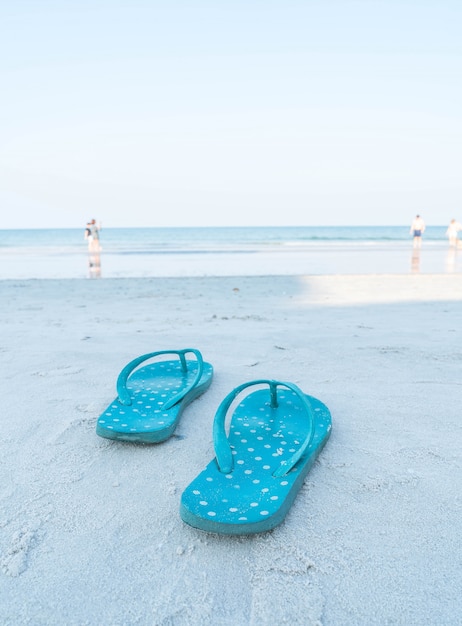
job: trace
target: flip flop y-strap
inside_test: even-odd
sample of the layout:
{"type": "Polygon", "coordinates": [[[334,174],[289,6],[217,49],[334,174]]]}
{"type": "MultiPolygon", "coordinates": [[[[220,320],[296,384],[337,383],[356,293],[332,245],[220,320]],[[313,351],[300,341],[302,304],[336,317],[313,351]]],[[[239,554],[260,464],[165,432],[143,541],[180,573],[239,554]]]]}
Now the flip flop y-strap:
{"type": "Polygon", "coordinates": [[[117,380],[117,390],[118,400],[122,405],[129,406],[132,404],[131,395],[127,388],[127,381],[130,375],[139,365],[148,360],[155,357],[168,354],[177,354],[180,358],[182,370],[185,374],[187,371],[187,363],[185,355],[189,353],[194,354],[197,359],[198,365],[197,373],[193,381],[184,389],[165,404],[163,408],[166,410],[177,404],[197,385],[201,378],[203,371],[203,359],[201,353],[195,349],[184,349],[182,350],[170,350],[158,351],[142,355],[133,360],[124,367],[120,373],[117,380]]]}
{"type": "Polygon", "coordinates": [[[280,466],[274,471],[273,476],[278,477],[284,476],[292,469],[302,456],[313,440],[314,432],[314,414],[312,408],[308,399],[298,386],[288,382],[284,382],[273,380],[262,379],[245,383],[237,387],[224,398],[217,411],[214,419],[213,430],[213,440],[217,464],[221,472],[227,474],[231,473],[233,468],[233,457],[231,448],[226,434],[225,425],[225,421],[227,413],[232,403],[239,394],[245,389],[252,386],[264,384],[268,384],[270,388],[270,404],[271,408],[277,408],[278,404],[277,397],[277,390],[278,386],[287,388],[294,392],[297,396],[307,415],[308,421],[308,434],[299,449],[290,458],[285,461],[281,462],[280,466]]]}

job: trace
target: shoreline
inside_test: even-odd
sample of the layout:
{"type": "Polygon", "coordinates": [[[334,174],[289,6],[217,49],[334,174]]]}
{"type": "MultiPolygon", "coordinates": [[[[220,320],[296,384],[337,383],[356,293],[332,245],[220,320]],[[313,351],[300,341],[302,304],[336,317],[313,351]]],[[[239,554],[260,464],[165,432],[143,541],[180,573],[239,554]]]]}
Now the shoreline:
{"type": "Polygon", "coordinates": [[[372,303],[401,302],[462,301],[462,286],[459,275],[454,274],[441,273],[437,274],[346,274],[301,275],[297,274],[206,276],[173,276],[113,277],[102,280],[90,280],[86,277],[66,278],[58,278],[0,279],[0,289],[7,291],[30,286],[34,293],[41,293],[45,297],[60,298],[62,293],[61,288],[69,288],[72,295],[80,289],[90,294],[93,300],[100,297],[104,300],[105,294],[123,287],[125,296],[138,293],[154,294],[166,291],[171,298],[180,297],[182,293],[189,293],[189,297],[193,297],[197,286],[211,285],[212,289],[240,291],[239,285],[246,286],[256,284],[269,293],[289,298],[302,297],[309,293],[310,305],[318,304],[327,305],[335,303],[372,303]],[[175,292],[178,287],[180,293],[175,292]]]}
{"type": "Polygon", "coordinates": [[[462,249],[449,248],[443,245],[427,246],[417,250],[406,246],[331,245],[311,247],[287,246],[269,249],[259,248],[249,251],[189,251],[179,252],[165,251],[146,254],[137,252],[116,254],[105,252],[104,247],[94,268],[89,267],[87,253],[58,255],[21,254],[0,256],[0,279],[57,278],[114,278],[212,276],[294,275],[393,274],[402,275],[419,274],[462,274],[462,249]]]}

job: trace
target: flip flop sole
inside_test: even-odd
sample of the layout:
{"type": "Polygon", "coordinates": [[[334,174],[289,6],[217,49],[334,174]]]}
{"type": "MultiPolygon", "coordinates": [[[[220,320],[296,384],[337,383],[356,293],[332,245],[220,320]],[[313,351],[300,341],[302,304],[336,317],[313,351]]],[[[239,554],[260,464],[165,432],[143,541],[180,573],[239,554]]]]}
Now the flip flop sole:
{"type": "Polygon", "coordinates": [[[272,475],[279,466],[290,458],[305,439],[307,431],[307,415],[297,400],[297,395],[288,389],[278,393],[278,406],[273,408],[268,404],[268,392],[259,390],[248,395],[236,408],[232,417],[228,439],[232,452],[234,462],[232,471],[228,473],[221,472],[215,458],[184,491],[181,501],[180,512],[183,521],[194,527],[210,532],[233,535],[258,533],[272,529],[283,521],[313,464],[329,438],[331,427],[331,417],[328,408],[320,401],[310,396],[305,395],[313,410],[314,420],[314,434],[310,444],[294,467],[285,476],[277,477],[272,475]]]}
{"type": "Polygon", "coordinates": [[[213,369],[210,364],[204,362],[204,370],[198,384],[177,404],[167,410],[162,408],[172,396],[178,394],[194,380],[198,366],[196,361],[187,361],[187,372],[183,371],[179,360],[163,361],[145,366],[133,372],[127,383],[127,389],[130,395],[131,405],[123,405],[116,399],[106,408],[97,421],[96,434],[105,438],[138,443],[159,443],[169,438],[173,433],[185,407],[207,390],[212,381],[213,369]]]}

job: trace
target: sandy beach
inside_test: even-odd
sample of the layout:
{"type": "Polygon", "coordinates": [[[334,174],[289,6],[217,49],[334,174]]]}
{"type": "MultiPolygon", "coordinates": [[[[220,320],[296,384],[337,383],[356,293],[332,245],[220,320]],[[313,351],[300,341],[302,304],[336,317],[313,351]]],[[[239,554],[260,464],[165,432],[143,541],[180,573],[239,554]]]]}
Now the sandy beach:
{"type": "Polygon", "coordinates": [[[462,289],[460,274],[254,276],[35,280],[0,280],[2,427],[0,446],[0,624],[44,625],[277,626],[284,624],[309,626],[462,625],[462,566],[460,546],[462,503],[461,349],[462,289]],[[283,524],[271,532],[246,537],[226,537],[203,533],[184,524],[178,515],[181,492],[213,457],[211,421],[222,398],[237,385],[260,377],[292,381],[330,407],[333,425],[331,438],[306,480],[283,524]],[[212,387],[186,410],[174,436],[162,444],[146,446],[109,441],[95,436],[96,419],[114,397],[117,373],[129,360],[148,351],[197,347],[216,370],[212,387]]]}

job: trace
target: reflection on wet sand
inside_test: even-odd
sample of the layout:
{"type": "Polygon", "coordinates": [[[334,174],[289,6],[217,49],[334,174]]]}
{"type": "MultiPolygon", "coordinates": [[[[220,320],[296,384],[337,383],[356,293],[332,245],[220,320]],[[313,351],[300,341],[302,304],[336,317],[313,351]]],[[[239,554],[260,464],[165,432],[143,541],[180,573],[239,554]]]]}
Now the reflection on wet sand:
{"type": "Polygon", "coordinates": [[[97,249],[89,250],[88,262],[89,272],[89,278],[101,278],[101,259],[100,248],[98,245],[97,249]]]}
{"type": "MultiPolygon", "coordinates": [[[[447,273],[457,273],[462,271],[462,247],[451,247],[447,251],[445,257],[441,257],[441,270],[436,269],[432,270],[436,272],[443,270],[447,273]]],[[[410,266],[411,273],[421,273],[421,258],[422,252],[420,248],[415,248],[412,250],[411,261],[411,268],[410,266]]],[[[431,259],[429,260],[426,255],[431,254],[432,251],[427,250],[422,253],[427,257],[425,265],[431,263],[431,259]]],[[[426,266],[427,272],[428,274],[428,269],[426,266]]]]}
{"type": "Polygon", "coordinates": [[[411,272],[414,273],[419,273],[420,271],[420,255],[421,251],[420,248],[413,248],[411,260],[411,272]]]}
{"type": "Polygon", "coordinates": [[[453,247],[451,246],[448,251],[447,253],[446,260],[446,272],[451,273],[455,272],[456,271],[457,257],[458,253],[458,249],[457,247],[453,247]]]}

